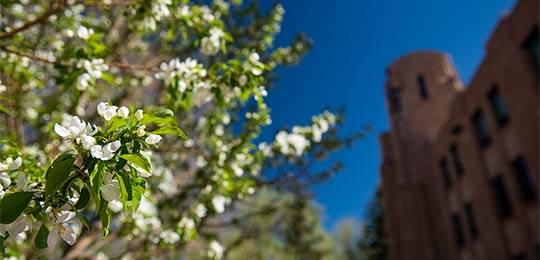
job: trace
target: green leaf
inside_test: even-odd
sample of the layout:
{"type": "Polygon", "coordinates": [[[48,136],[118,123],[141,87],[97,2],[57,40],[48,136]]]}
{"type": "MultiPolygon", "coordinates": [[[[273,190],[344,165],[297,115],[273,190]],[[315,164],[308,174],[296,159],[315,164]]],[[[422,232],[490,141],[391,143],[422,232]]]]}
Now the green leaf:
{"type": "Polygon", "coordinates": [[[46,224],[42,224],[34,241],[37,248],[43,249],[48,247],[48,243],[47,240],[49,232],[49,231],[45,225],[46,224]]]}
{"type": "Polygon", "coordinates": [[[174,112],[171,110],[167,108],[160,108],[153,114],[157,117],[162,118],[174,117],[174,112]]]}
{"type": "Polygon", "coordinates": [[[90,194],[89,190],[85,187],[82,188],[79,199],[75,205],[75,208],[78,209],[83,209],[87,205],[90,198],[90,194]]]}
{"type": "Polygon", "coordinates": [[[100,189],[103,183],[104,171],[104,167],[103,163],[97,163],[97,167],[94,167],[94,170],[92,171],[90,176],[91,184],[90,194],[91,194],[93,199],[95,200],[96,206],[99,210],[101,198],[100,193],[100,189]]]}
{"type": "Polygon", "coordinates": [[[16,192],[14,193],[8,193],[0,198],[0,224],[8,224],[14,222],[23,212],[31,200],[34,192],[16,192]]]}
{"type": "Polygon", "coordinates": [[[149,173],[151,173],[151,167],[150,163],[147,159],[147,158],[139,154],[124,154],[120,156],[120,157],[130,162],[136,166],[148,172],[149,173]]]}
{"type": "Polygon", "coordinates": [[[65,182],[68,179],[69,175],[73,169],[73,164],[76,158],[71,154],[66,153],[59,156],[52,164],[48,169],[46,173],[46,180],[45,197],[49,196],[58,190],[65,182]]]}
{"type": "Polygon", "coordinates": [[[157,130],[152,132],[154,134],[173,134],[183,139],[187,139],[187,137],[184,132],[184,131],[179,128],[180,127],[172,126],[164,126],[166,127],[162,127],[157,130]]]}
{"type": "Polygon", "coordinates": [[[101,219],[102,227],[102,238],[104,238],[108,235],[110,226],[110,215],[108,209],[108,202],[105,200],[103,200],[103,202],[100,206],[99,215],[101,219]]]}
{"type": "Polygon", "coordinates": [[[122,194],[122,199],[124,203],[127,201],[133,200],[132,199],[132,189],[129,177],[128,176],[125,172],[121,171],[118,171],[117,174],[118,176],[119,174],[120,178],[118,178],[122,194]]]}
{"type": "Polygon", "coordinates": [[[111,85],[115,85],[114,80],[114,79],[110,74],[106,73],[103,72],[101,78],[107,82],[107,83],[111,85]]]}
{"type": "Polygon", "coordinates": [[[126,123],[125,119],[118,116],[116,116],[112,118],[107,122],[107,128],[106,133],[112,132],[126,125],[126,123]]]}
{"type": "Polygon", "coordinates": [[[144,115],[143,119],[139,122],[140,125],[155,124],[159,126],[166,125],[175,125],[176,123],[175,118],[173,117],[159,117],[154,115],[148,114],[144,114],[144,115]]]}
{"type": "Polygon", "coordinates": [[[5,250],[4,241],[6,239],[2,236],[0,236],[0,255],[4,255],[5,254],[5,250]]]}
{"type": "Polygon", "coordinates": [[[135,213],[138,208],[143,195],[146,187],[146,181],[142,178],[131,178],[131,183],[133,191],[133,199],[130,203],[129,201],[128,203],[131,207],[132,212],[135,213]]]}

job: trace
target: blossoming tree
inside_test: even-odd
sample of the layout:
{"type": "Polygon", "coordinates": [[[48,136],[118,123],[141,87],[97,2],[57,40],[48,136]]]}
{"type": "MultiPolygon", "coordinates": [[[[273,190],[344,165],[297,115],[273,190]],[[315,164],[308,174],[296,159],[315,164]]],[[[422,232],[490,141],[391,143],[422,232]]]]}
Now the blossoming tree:
{"type": "Polygon", "coordinates": [[[289,47],[273,47],[274,36],[279,32],[284,10],[278,3],[267,13],[261,12],[256,4],[218,0],[208,3],[191,3],[186,0],[111,0],[95,1],[75,0],[21,1],[0,1],[0,255],[24,258],[43,256],[66,259],[99,257],[166,258],[181,255],[185,246],[197,248],[200,257],[220,259],[226,249],[209,226],[217,220],[234,226],[234,208],[263,186],[276,190],[301,192],[312,183],[333,175],[339,165],[313,173],[313,163],[357,137],[338,138],[336,129],[342,118],[327,111],[313,117],[309,124],[280,130],[271,142],[260,142],[259,137],[264,126],[271,124],[270,109],[265,102],[277,66],[297,64],[310,48],[310,42],[300,33],[289,47]]]}

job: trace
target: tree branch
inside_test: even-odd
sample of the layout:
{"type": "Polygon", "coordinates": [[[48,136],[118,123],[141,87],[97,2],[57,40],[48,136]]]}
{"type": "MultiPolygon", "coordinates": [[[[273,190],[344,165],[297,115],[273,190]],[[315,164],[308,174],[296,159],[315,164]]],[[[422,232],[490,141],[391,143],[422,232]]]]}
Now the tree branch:
{"type": "Polygon", "coordinates": [[[11,37],[18,33],[26,30],[37,24],[43,23],[44,22],[51,16],[66,7],[67,6],[63,4],[59,4],[58,6],[51,8],[37,18],[31,21],[27,22],[21,26],[12,30],[8,32],[0,33],[0,39],[3,39],[11,37]]]}
{"type": "Polygon", "coordinates": [[[97,1],[87,1],[89,2],[85,2],[79,3],[85,6],[130,6],[135,5],[138,3],[134,1],[118,1],[106,3],[107,2],[97,1]]]}
{"type": "MultiPolygon", "coordinates": [[[[75,67],[77,65],[72,62],[58,61],[52,60],[42,57],[41,57],[25,52],[14,49],[7,46],[0,46],[0,50],[2,50],[6,52],[11,53],[37,61],[39,61],[51,64],[62,65],[71,67],[75,67]]],[[[108,65],[111,67],[115,67],[121,69],[144,71],[156,73],[162,71],[158,68],[153,66],[147,65],[134,64],[122,63],[109,63],[108,65]]]]}

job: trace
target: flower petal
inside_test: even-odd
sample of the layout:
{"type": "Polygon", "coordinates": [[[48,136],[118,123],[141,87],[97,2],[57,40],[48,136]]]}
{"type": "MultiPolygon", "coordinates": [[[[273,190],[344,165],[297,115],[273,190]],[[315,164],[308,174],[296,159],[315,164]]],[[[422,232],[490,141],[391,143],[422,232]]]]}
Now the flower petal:
{"type": "Polygon", "coordinates": [[[55,123],[54,129],[55,133],[61,137],[64,138],[66,138],[70,136],[70,132],[64,127],[60,125],[56,124],[55,123]]]}

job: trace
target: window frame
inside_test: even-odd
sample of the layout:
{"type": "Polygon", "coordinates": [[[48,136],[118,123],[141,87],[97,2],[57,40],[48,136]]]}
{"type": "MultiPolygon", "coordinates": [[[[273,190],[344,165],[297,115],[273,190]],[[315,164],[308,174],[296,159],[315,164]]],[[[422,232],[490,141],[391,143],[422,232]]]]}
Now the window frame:
{"type": "Polygon", "coordinates": [[[478,108],[479,109],[476,109],[471,118],[471,122],[473,126],[474,131],[479,144],[481,148],[485,148],[489,146],[491,143],[492,139],[492,135],[487,121],[482,109],[478,108]]]}
{"type": "Polygon", "coordinates": [[[498,213],[499,216],[504,219],[511,218],[514,213],[514,209],[512,205],[511,199],[508,192],[506,188],[505,182],[502,174],[499,174],[490,180],[490,185],[493,195],[494,201],[495,201],[498,213]]]}
{"type": "Polygon", "coordinates": [[[439,171],[441,174],[442,180],[446,190],[450,190],[452,188],[453,184],[453,182],[449,166],[447,158],[444,156],[443,156],[438,160],[439,171]]]}
{"type": "Polygon", "coordinates": [[[450,155],[452,159],[453,166],[457,176],[460,177],[464,176],[465,171],[464,170],[464,166],[459,152],[458,143],[455,143],[455,142],[450,145],[450,155]]]}
{"type": "Polygon", "coordinates": [[[451,215],[451,220],[454,239],[455,243],[458,248],[464,248],[466,244],[465,231],[464,233],[463,227],[463,223],[461,220],[460,214],[458,213],[454,213],[452,214],[451,215]]]}
{"type": "Polygon", "coordinates": [[[417,84],[420,96],[422,100],[427,100],[429,97],[429,93],[425,77],[422,75],[418,75],[417,78],[417,84]]]}
{"type": "Polygon", "coordinates": [[[474,210],[473,206],[471,202],[468,202],[464,204],[464,209],[467,222],[469,228],[469,232],[471,236],[474,240],[476,240],[480,237],[478,224],[476,214],[474,210]]]}
{"type": "Polygon", "coordinates": [[[491,88],[487,95],[487,98],[490,105],[491,110],[495,117],[498,127],[506,126],[510,118],[510,114],[507,106],[499,90],[498,85],[494,84],[491,88]]]}
{"type": "Polygon", "coordinates": [[[536,188],[534,184],[533,178],[531,174],[526,160],[523,155],[518,155],[511,163],[512,168],[515,181],[520,190],[521,198],[524,202],[529,203],[538,201],[537,195],[536,188]]]}
{"type": "Polygon", "coordinates": [[[540,36],[539,29],[538,25],[535,25],[530,31],[528,35],[521,45],[522,50],[526,53],[530,61],[533,65],[537,76],[538,78],[540,67],[540,57],[540,53],[534,53],[534,44],[537,43],[540,49],[540,36]]]}

